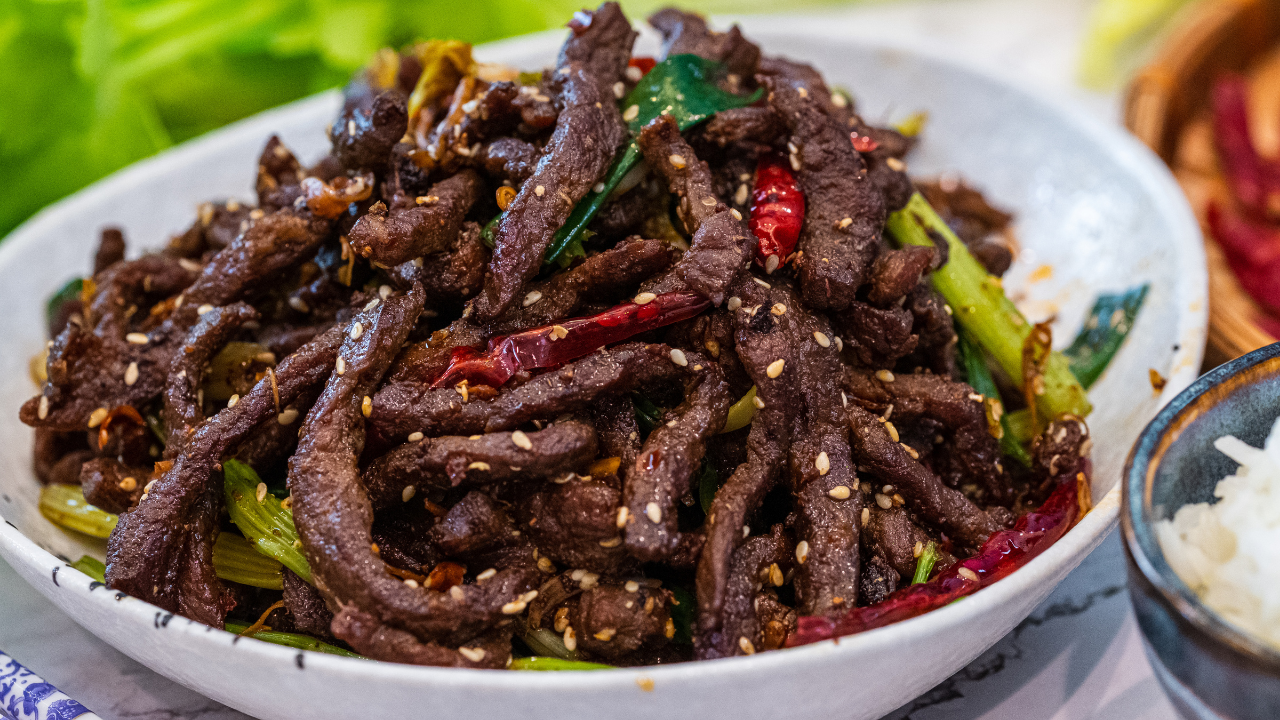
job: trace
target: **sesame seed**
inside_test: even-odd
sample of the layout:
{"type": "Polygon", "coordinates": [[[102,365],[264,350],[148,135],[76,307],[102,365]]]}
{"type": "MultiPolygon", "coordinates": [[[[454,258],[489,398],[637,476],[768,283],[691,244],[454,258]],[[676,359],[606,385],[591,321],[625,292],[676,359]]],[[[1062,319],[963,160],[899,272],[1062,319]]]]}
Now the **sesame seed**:
{"type": "Polygon", "coordinates": [[[410,434],[407,439],[410,442],[416,442],[420,441],[424,438],[424,434],[419,431],[410,434]]]}
{"type": "Polygon", "coordinates": [[[798,564],[804,564],[809,553],[809,545],[807,541],[801,540],[796,547],[795,554],[798,564]]]}
{"type": "Polygon", "coordinates": [[[793,170],[798,172],[802,169],[802,164],[799,156],[795,154],[791,154],[789,157],[790,164],[793,170]]]}
{"type": "MultiPolygon", "coordinates": [[[[771,309],[771,313],[777,316],[781,316],[785,314],[787,310],[786,305],[781,303],[775,303],[771,309]]],[[[770,257],[776,257],[775,255],[770,257]]]]}
{"type": "Polygon", "coordinates": [[[616,628],[604,628],[592,636],[598,640],[606,642],[611,640],[616,634],[616,628]]]}
{"type": "Polygon", "coordinates": [[[570,575],[571,580],[575,582],[579,581],[586,575],[587,571],[583,569],[575,569],[570,575]]]}
{"type": "Polygon", "coordinates": [[[625,77],[630,81],[634,83],[642,79],[644,73],[639,67],[629,66],[625,72],[625,77]]]}
{"type": "Polygon", "coordinates": [[[849,227],[853,222],[851,218],[845,216],[838,224],[838,228],[843,229],[849,227]]]}
{"type": "Polygon", "coordinates": [[[285,410],[278,414],[277,419],[278,424],[283,425],[288,425],[293,423],[297,418],[299,414],[299,411],[293,408],[286,408],[285,410]]]}
{"type": "Polygon", "coordinates": [[[883,509],[890,509],[893,504],[892,500],[888,496],[878,493],[875,496],[875,501],[877,505],[883,509]]]}
{"type": "Polygon", "coordinates": [[[407,485],[402,491],[402,501],[407,502],[415,496],[416,492],[416,486],[412,485],[407,485]]]}
{"type": "Polygon", "coordinates": [[[464,591],[460,585],[456,585],[451,587],[449,592],[452,599],[460,602],[464,600],[464,591]]]}
{"type": "Polygon", "coordinates": [[[340,376],[345,373],[346,365],[345,359],[339,356],[336,361],[335,366],[336,373],[340,376]]]}
{"type": "Polygon", "coordinates": [[[974,571],[967,567],[961,567],[957,570],[957,574],[967,580],[974,581],[979,581],[979,576],[974,571]]]}
{"type": "Polygon", "coordinates": [[[257,502],[261,503],[265,500],[268,490],[266,483],[261,482],[256,486],[255,495],[257,502]]]}
{"type": "Polygon", "coordinates": [[[531,441],[527,435],[521,430],[512,431],[511,438],[514,444],[524,450],[532,450],[533,446],[531,441]]]}
{"type": "Polygon", "coordinates": [[[886,165],[891,169],[897,172],[905,172],[906,168],[906,164],[897,158],[889,157],[891,158],[886,159],[886,165]]]}
{"type": "Polygon", "coordinates": [[[670,351],[669,355],[672,362],[678,366],[684,367],[688,365],[688,361],[683,351],[677,348],[675,348],[670,351]]]}
{"type": "Polygon", "coordinates": [[[780,358],[774,361],[767,366],[766,371],[769,378],[776,378],[781,375],[785,367],[785,360],[780,358]]]}
{"type": "Polygon", "coordinates": [[[616,99],[620,99],[624,97],[626,93],[626,87],[622,80],[614,83],[612,89],[616,99]]]}
{"type": "Polygon", "coordinates": [[[540,557],[537,562],[537,566],[540,571],[549,574],[555,572],[555,567],[553,562],[548,557],[540,557]]]}
{"type": "Polygon", "coordinates": [[[758,409],[762,409],[765,407],[765,403],[762,399],[758,397],[753,398],[753,405],[758,409]]]}
{"type": "Polygon", "coordinates": [[[578,649],[578,634],[574,632],[572,625],[564,628],[564,649],[572,652],[578,649]]]}
{"type": "Polygon", "coordinates": [[[364,331],[363,324],[357,321],[352,325],[349,336],[352,340],[358,340],[362,335],[364,331]]]}
{"type": "Polygon", "coordinates": [[[913,448],[905,443],[901,443],[904,450],[914,459],[918,459],[919,457],[918,452],[913,448]]]}
{"type": "Polygon", "coordinates": [[[849,498],[851,493],[850,488],[844,485],[839,485],[832,488],[827,494],[832,498],[838,500],[845,500],[849,498]]]}
{"type": "Polygon", "coordinates": [[[534,190],[534,194],[541,198],[545,193],[545,187],[542,185],[537,185],[534,190]]]}
{"type": "Polygon", "coordinates": [[[808,90],[804,87],[799,87],[797,91],[800,98],[804,99],[808,97],[808,90]]]}
{"type": "Polygon", "coordinates": [[[870,512],[869,508],[864,507],[861,512],[861,524],[864,525],[868,524],[870,520],[870,512]]]}
{"type": "Polygon", "coordinates": [[[47,396],[42,395],[39,401],[37,412],[38,419],[43,420],[47,418],[49,411],[49,400],[47,396]]]}
{"type": "Polygon", "coordinates": [[[139,375],[139,369],[136,361],[130,363],[124,374],[124,381],[127,387],[135,384],[139,375]]]}
{"type": "Polygon", "coordinates": [[[848,406],[848,401],[846,393],[843,391],[841,391],[842,404],[843,408],[848,406]]]}
{"type": "Polygon", "coordinates": [[[544,295],[539,291],[535,290],[528,293],[523,300],[523,306],[528,307],[538,302],[544,295]]]}
{"type": "Polygon", "coordinates": [[[895,426],[891,422],[885,421],[884,424],[886,430],[890,436],[893,442],[899,442],[900,438],[899,434],[895,426]]]}
{"type": "Polygon", "coordinates": [[[750,525],[743,525],[742,530],[742,535],[744,539],[750,535],[750,525]]]}
{"type": "Polygon", "coordinates": [[[813,333],[814,340],[823,348],[828,348],[831,343],[827,335],[818,330],[813,333]]]}
{"type": "Polygon", "coordinates": [[[616,526],[619,530],[625,527],[627,523],[629,515],[629,511],[627,507],[620,507],[617,513],[616,526]]]}
{"type": "Polygon", "coordinates": [[[146,334],[138,332],[134,332],[126,335],[125,340],[131,344],[143,345],[148,344],[149,338],[146,334]]]}
{"type": "Polygon", "coordinates": [[[834,106],[840,108],[847,107],[848,103],[847,99],[844,96],[837,92],[832,92],[831,97],[831,101],[834,106]]]}
{"type": "Polygon", "coordinates": [[[364,306],[362,310],[366,312],[376,307],[380,302],[380,298],[373,298],[364,306]]]}
{"type": "Polygon", "coordinates": [[[197,314],[202,315],[206,314],[214,309],[214,306],[210,304],[203,304],[197,308],[197,314]]]}
{"type": "Polygon", "coordinates": [[[749,196],[749,190],[747,185],[743,182],[738,188],[735,194],[734,199],[735,203],[739,205],[743,205],[746,203],[749,196]]]}
{"type": "Polygon", "coordinates": [[[894,490],[894,486],[891,484],[887,484],[882,487],[881,491],[885,494],[891,494],[894,490]]]}
{"type": "MultiPolygon", "coordinates": [[[[239,394],[234,394],[227,400],[227,408],[233,408],[239,402],[240,398],[239,394]]],[[[127,377],[126,380],[127,383],[127,377]]]]}
{"type": "Polygon", "coordinates": [[[518,600],[504,604],[501,609],[502,613],[509,615],[517,614],[524,611],[527,607],[527,603],[518,600]]]}
{"type": "Polygon", "coordinates": [[[651,692],[654,690],[655,684],[652,679],[645,677],[639,677],[635,682],[640,689],[645,692],[651,692]]]}
{"type": "Polygon", "coordinates": [[[606,189],[606,186],[604,182],[599,182],[593,186],[592,191],[598,195],[604,193],[606,189]]]}
{"type": "Polygon", "coordinates": [[[638,592],[640,586],[638,582],[634,580],[629,580],[624,584],[624,588],[627,592],[632,593],[638,592]]]}
{"type": "Polygon", "coordinates": [[[638,294],[633,298],[633,302],[637,305],[646,305],[656,299],[657,295],[651,292],[643,292],[638,294]]]}
{"type": "Polygon", "coordinates": [[[880,369],[875,374],[876,377],[883,382],[894,382],[895,378],[894,374],[890,371],[886,369],[880,369]]]}
{"type": "Polygon", "coordinates": [[[785,583],[785,578],[780,568],[777,563],[771,563],[768,569],[769,578],[771,583],[776,587],[780,587],[785,583]]]}
{"type": "Polygon", "coordinates": [[[137,488],[137,480],[133,477],[129,476],[122,479],[118,484],[119,489],[125,492],[131,492],[137,488]]]}
{"type": "Polygon", "coordinates": [[[730,311],[734,311],[741,307],[742,303],[741,297],[733,296],[728,299],[727,303],[727,307],[730,311]]]}
{"type": "Polygon", "coordinates": [[[364,396],[361,403],[361,411],[364,417],[370,417],[372,410],[372,400],[370,396],[364,396]]]}
{"type": "Polygon", "coordinates": [[[518,598],[521,602],[528,603],[537,598],[540,593],[536,590],[531,590],[519,596],[518,598]]]}
{"type": "Polygon", "coordinates": [[[88,428],[95,428],[102,424],[106,419],[109,413],[109,412],[105,407],[101,407],[94,410],[89,417],[88,422],[88,428]]]}
{"type": "Polygon", "coordinates": [[[614,537],[599,541],[599,545],[604,548],[611,548],[618,547],[622,542],[621,537],[614,537]]]}
{"type": "Polygon", "coordinates": [[[738,641],[738,645],[745,655],[753,655],[756,651],[754,645],[751,640],[744,636],[741,636],[738,641]]]}
{"type": "MultiPolygon", "coordinates": [[[[352,119],[347,121],[347,135],[354,135],[356,131],[355,121],[352,119]]],[[[230,203],[227,204],[230,205],[230,203]]]]}
{"type": "Polygon", "coordinates": [[[484,658],[486,654],[485,650],[481,648],[474,648],[460,647],[458,651],[459,653],[472,662],[481,662],[484,658]]]}
{"type": "Polygon", "coordinates": [[[579,583],[580,588],[584,590],[588,590],[594,587],[598,584],[599,576],[598,574],[590,572],[586,572],[583,576],[579,583]]]}
{"type": "Polygon", "coordinates": [[[645,512],[649,520],[655,524],[661,522],[662,518],[662,511],[656,502],[650,502],[646,504],[645,512]]]}
{"type": "Polygon", "coordinates": [[[552,326],[551,332],[551,336],[553,340],[566,338],[568,334],[568,330],[562,325],[557,324],[552,326]]]}
{"type": "Polygon", "coordinates": [[[975,402],[984,402],[985,396],[981,394],[975,393],[968,393],[968,399],[975,402]]]}
{"type": "Polygon", "coordinates": [[[731,208],[730,211],[731,215],[735,218],[735,220],[741,221],[743,219],[741,213],[735,208],[731,208]]]}
{"type": "Polygon", "coordinates": [[[488,471],[491,469],[489,464],[485,462],[481,461],[474,461],[467,466],[467,470],[473,470],[488,471]]]}
{"type": "Polygon", "coordinates": [[[476,576],[476,581],[482,581],[487,580],[495,576],[497,572],[495,568],[488,568],[476,576]]]}
{"type": "Polygon", "coordinates": [[[711,207],[716,205],[718,201],[714,197],[708,196],[702,199],[701,202],[704,206],[711,207]]]}
{"type": "Polygon", "coordinates": [[[825,476],[830,470],[830,463],[828,454],[824,451],[821,451],[818,455],[815,461],[815,467],[821,476],[825,476]]]}
{"type": "Polygon", "coordinates": [[[843,341],[839,336],[835,336],[834,339],[838,352],[842,352],[843,348],[843,341]]]}
{"type": "Polygon", "coordinates": [[[913,557],[919,558],[923,551],[924,546],[921,541],[917,541],[913,548],[913,557]]]}
{"type": "Polygon", "coordinates": [[[157,482],[159,479],[151,479],[144,487],[144,493],[149,493],[157,482]]]}
{"type": "Polygon", "coordinates": [[[753,276],[752,280],[758,285],[766,289],[771,289],[771,284],[759,278],[754,278],[753,276]]]}
{"type": "Polygon", "coordinates": [[[634,120],[638,117],[639,111],[639,105],[633,104],[625,110],[622,116],[625,122],[629,122],[634,120]]]}
{"type": "Polygon", "coordinates": [[[668,159],[671,165],[677,169],[682,169],[687,166],[687,162],[683,156],[678,154],[671,154],[668,159]]]}

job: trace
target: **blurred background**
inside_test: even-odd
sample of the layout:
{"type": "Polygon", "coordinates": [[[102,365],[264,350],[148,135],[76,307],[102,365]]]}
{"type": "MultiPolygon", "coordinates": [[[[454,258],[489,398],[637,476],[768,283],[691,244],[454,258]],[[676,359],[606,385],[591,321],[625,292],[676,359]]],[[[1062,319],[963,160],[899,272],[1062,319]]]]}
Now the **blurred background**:
{"type": "MultiPolygon", "coordinates": [[[[0,163],[9,179],[0,195],[0,237],[6,234],[42,207],[126,165],[235,120],[329,88],[338,87],[380,47],[398,47],[418,38],[450,38],[479,43],[563,25],[583,0],[108,0],[0,0],[0,163]]],[[[1187,0],[1054,0],[1068,4],[1088,3],[1089,20],[1078,34],[1078,83],[1099,90],[1116,87],[1140,62],[1187,0]]],[[[854,5],[896,5],[895,0],[864,0],[860,3],[813,0],[684,0],[680,5],[706,13],[824,12],[854,5]]],[[[624,10],[638,19],[671,0],[623,0],[624,10]]],[[[958,5],[970,0],[932,0],[935,4],[958,5]]]]}

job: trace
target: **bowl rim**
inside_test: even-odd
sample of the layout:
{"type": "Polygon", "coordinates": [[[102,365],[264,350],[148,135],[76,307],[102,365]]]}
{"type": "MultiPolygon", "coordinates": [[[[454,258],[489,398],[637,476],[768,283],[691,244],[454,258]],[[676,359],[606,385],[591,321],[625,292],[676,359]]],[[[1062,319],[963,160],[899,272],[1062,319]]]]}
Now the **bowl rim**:
{"type": "MultiPolygon", "coordinates": [[[[994,610],[1034,587],[1048,582],[1059,567],[1080,563],[1117,523],[1123,473],[1092,511],[1051,547],[1009,577],[983,589],[961,603],[860,634],[776,652],[698,662],[622,669],[608,672],[506,673],[364,661],[306,651],[307,665],[343,671],[348,678],[376,677],[429,683],[435,681],[482,690],[587,690],[634,688],[636,680],[699,682],[752,669],[762,674],[838,660],[842,655],[888,650],[917,635],[933,635],[986,618],[994,610]]],[[[1171,243],[1178,249],[1176,284],[1200,300],[1200,306],[1184,307],[1177,318],[1180,348],[1172,355],[1170,376],[1159,400],[1162,404],[1193,380],[1202,357],[1207,333],[1207,279],[1200,230],[1185,198],[1166,166],[1143,144],[1123,131],[1045,92],[997,75],[975,63],[949,58],[927,44],[851,35],[840,28],[815,24],[815,15],[788,16],[732,16],[747,34],[757,36],[763,44],[782,38],[805,38],[900,56],[914,56],[929,64],[946,66],[972,82],[996,86],[1030,105],[1042,107],[1084,137],[1108,150],[1117,167],[1131,176],[1157,202],[1175,230],[1171,243]]],[[[330,91],[246,118],[130,166],[49,207],[16,229],[0,247],[0,266],[20,235],[31,233],[88,198],[108,191],[107,184],[136,182],[155,166],[180,166],[193,145],[230,143],[272,118],[302,106],[335,102],[338,91],[330,91]]],[[[67,567],[65,561],[44,550],[6,521],[0,528],[0,556],[19,558],[47,575],[51,568],[67,567]]],[[[476,47],[478,54],[490,56],[546,49],[548,37],[562,38],[563,30],[551,30],[476,47]]],[[[142,601],[116,603],[112,593],[96,593],[87,600],[124,609],[148,626],[167,612],[142,601]]],[[[188,621],[171,624],[197,652],[203,643],[232,644],[231,634],[206,632],[206,626],[188,621]]],[[[300,651],[259,641],[237,644],[239,649],[287,666],[300,651]]],[[[85,575],[60,576],[62,587],[96,589],[85,575]]]]}
{"type": "MultiPolygon", "coordinates": [[[[1177,442],[1182,430],[1200,415],[1199,400],[1228,381],[1267,365],[1280,366],[1280,342],[1276,342],[1243,355],[1219,366],[1201,376],[1164,407],[1145,427],[1127,459],[1122,477],[1123,488],[1120,521],[1125,549],[1132,565],[1155,590],[1160,601],[1193,627],[1229,651],[1265,663],[1273,672],[1280,672],[1280,650],[1231,624],[1206,605],[1171,567],[1154,532],[1155,511],[1151,501],[1150,489],[1155,482],[1156,470],[1169,448],[1177,442]]],[[[1239,389],[1234,386],[1217,401],[1224,401],[1239,389]]]]}

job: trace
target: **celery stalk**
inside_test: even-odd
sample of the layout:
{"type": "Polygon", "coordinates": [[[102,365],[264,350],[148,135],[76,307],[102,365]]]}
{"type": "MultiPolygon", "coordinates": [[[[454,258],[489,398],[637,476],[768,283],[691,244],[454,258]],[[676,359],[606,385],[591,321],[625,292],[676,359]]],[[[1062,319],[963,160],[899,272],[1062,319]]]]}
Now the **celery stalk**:
{"type": "Polygon", "coordinates": [[[281,591],[283,585],[282,572],[283,566],[280,562],[259,552],[254,544],[232,532],[223,532],[218,535],[213,548],[213,564],[217,576],[221,579],[255,587],[281,591]]]}
{"type": "MultiPolygon", "coordinates": [[[[1005,295],[999,278],[989,275],[964,244],[937,214],[920,193],[915,193],[905,208],[888,216],[887,228],[900,244],[933,247],[935,237],[948,243],[949,262],[932,274],[932,283],[954,312],[956,321],[985,349],[1010,378],[1022,386],[1022,347],[1033,327],[1005,295]]],[[[1052,419],[1068,413],[1084,418],[1092,409],[1084,389],[1071,373],[1067,359],[1056,351],[1050,354],[1044,372],[1044,393],[1037,396],[1037,405],[1044,416],[1052,419]]]]}
{"type": "Polygon", "coordinates": [[[614,669],[614,666],[580,661],[573,661],[552,657],[527,657],[513,659],[508,669],[522,671],[590,671],[614,669]]]}
{"type": "Polygon", "coordinates": [[[105,582],[105,564],[93,557],[86,555],[69,565],[71,567],[83,573],[98,582],[105,582]]]}
{"type": "Polygon", "coordinates": [[[257,498],[258,488],[263,482],[252,468],[235,460],[228,460],[223,463],[224,487],[227,507],[232,521],[248,540],[263,554],[280,562],[308,583],[312,582],[309,564],[302,552],[291,510],[283,507],[280,500],[270,493],[266,493],[260,503],[257,498]]]}
{"type": "Polygon", "coordinates": [[[751,423],[757,411],[755,403],[757,388],[753,385],[747,393],[730,407],[722,433],[729,433],[745,427],[751,423]]]}
{"type": "MultiPolygon", "coordinates": [[[[361,656],[348,650],[328,644],[313,637],[300,634],[271,631],[259,631],[250,636],[254,639],[274,644],[305,650],[360,659],[365,659],[361,656]]],[[[228,622],[223,626],[227,632],[238,634],[247,629],[249,625],[241,623],[228,622]]]]}
{"type": "Polygon", "coordinates": [[[76,485],[53,484],[44,486],[41,491],[39,502],[39,510],[45,518],[59,526],[99,538],[108,538],[118,522],[118,516],[100,509],[88,503],[84,496],[80,487],[76,485]]]}

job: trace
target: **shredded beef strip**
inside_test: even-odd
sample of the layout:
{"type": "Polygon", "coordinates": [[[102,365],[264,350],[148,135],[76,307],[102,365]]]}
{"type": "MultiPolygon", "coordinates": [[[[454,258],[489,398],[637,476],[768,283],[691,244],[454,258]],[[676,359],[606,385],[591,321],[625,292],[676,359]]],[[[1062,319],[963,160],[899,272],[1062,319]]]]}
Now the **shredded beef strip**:
{"type": "Polygon", "coordinates": [[[731,209],[717,198],[708,166],[694,155],[693,149],[682,138],[675,120],[670,115],[663,115],[648,124],[641,132],[638,142],[648,165],[665,179],[679,200],[679,215],[692,236],[690,248],[669,272],[645,284],[644,289],[656,294],[689,289],[697,292],[718,305],[722,303],[728,286],[749,265],[755,241],[738,211],[731,209]],[[682,167],[673,163],[679,157],[682,167]]]}
{"type": "Polygon", "coordinates": [[[881,419],[850,403],[847,412],[854,452],[869,474],[893,486],[920,517],[967,547],[978,547],[992,533],[1003,528],[993,518],[958,491],[945,486],[937,476],[911,457],[905,446],[893,440],[881,419]]]}
{"type": "Polygon", "coordinates": [[[952,378],[956,376],[956,362],[954,346],[958,339],[954,327],[952,316],[945,302],[926,280],[922,280],[907,296],[903,306],[911,313],[913,322],[910,333],[918,337],[916,356],[919,360],[918,365],[944,377],[952,378]]]}
{"type": "Polygon", "coordinates": [[[194,620],[220,628],[232,599],[215,575],[212,564],[212,546],[218,530],[222,498],[222,484],[214,473],[224,452],[308,388],[322,381],[331,372],[342,333],[336,327],[289,356],[275,369],[275,384],[265,377],[233,407],[227,408],[199,425],[186,446],[133,510],[123,514],[108,541],[106,580],[109,586],[194,620]]]}
{"type": "Polygon", "coordinates": [[[918,347],[919,337],[913,333],[914,317],[910,311],[893,304],[886,308],[876,307],[855,299],[846,311],[837,315],[842,334],[851,352],[861,364],[871,367],[893,367],[897,360],[908,355],[918,347]]]}
{"type": "Polygon", "coordinates": [[[986,490],[988,503],[1007,504],[1012,500],[1010,485],[1003,471],[998,441],[992,437],[982,396],[975,393],[969,385],[931,374],[900,374],[881,377],[862,370],[850,370],[845,373],[845,385],[851,400],[872,413],[883,414],[892,406],[892,418],[905,418],[911,423],[923,417],[937,422],[950,433],[949,462],[945,467],[934,466],[949,487],[959,487],[966,483],[976,483],[986,490]]]}
{"type": "Polygon", "coordinates": [[[789,455],[791,482],[795,500],[797,535],[807,543],[808,553],[797,569],[795,584],[799,612],[806,615],[825,615],[852,606],[857,600],[859,568],[859,529],[862,504],[850,448],[841,392],[830,380],[844,370],[828,322],[804,308],[794,293],[784,293],[789,300],[784,317],[791,318],[789,332],[793,344],[800,409],[789,455]],[[826,338],[826,348],[819,338],[826,338]]]}
{"type": "Polygon", "coordinates": [[[550,482],[537,484],[530,493],[516,505],[521,528],[545,555],[555,563],[600,574],[613,575],[636,570],[636,562],[629,555],[621,539],[622,530],[616,526],[621,501],[620,482],[616,475],[584,477],[567,473],[550,482]]]}
{"type": "Polygon", "coordinates": [[[357,460],[363,445],[362,399],[374,390],[422,310],[422,292],[417,287],[406,294],[392,294],[376,306],[357,314],[353,322],[364,328],[355,340],[348,330],[337,358],[343,365],[330,376],[329,383],[304,423],[298,451],[290,461],[289,482],[294,504],[294,515],[317,588],[335,615],[331,630],[360,653],[378,659],[424,664],[491,667],[505,665],[506,655],[476,661],[436,643],[461,644],[502,623],[501,608],[531,586],[527,573],[500,573],[482,585],[458,586],[445,593],[409,587],[385,570],[385,565],[372,550],[371,528],[374,513],[358,476],[357,460]]]}
{"type": "Polygon", "coordinates": [[[669,591],[642,585],[633,592],[620,585],[599,585],[583,592],[572,606],[569,615],[569,627],[573,628],[579,647],[592,655],[609,661],[625,663],[626,659],[638,652],[660,648],[669,641],[668,626],[672,596],[669,591]]]}
{"type": "Polygon", "coordinates": [[[245,323],[257,319],[258,313],[251,305],[239,302],[220,308],[214,308],[205,312],[191,328],[180,349],[175,353],[167,375],[162,416],[167,433],[165,457],[170,459],[182,452],[187,440],[204,418],[202,385],[206,366],[213,357],[245,323]]]}
{"type": "Polygon", "coordinates": [[[532,175],[542,153],[538,147],[526,141],[512,137],[503,137],[484,145],[476,158],[479,166],[490,176],[498,180],[504,180],[516,184],[522,182],[532,175]]]}
{"type": "Polygon", "coordinates": [[[586,409],[600,397],[633,390],[680,375],[680,368],[671,363],[669,346],[658,344],[628,343],[603,349],[554,371],[547,372],[514,389],[503,388],[495,399],[466,401],[453,389],[430,389],[419,382],[396,382],[385,385],[374,395],[369,423],[370,441],[379,446],[401,442],[415,431],[430,436],[445,434],[466,435],[514,429],[529,421],[552,419],[563,413],[586,409]]]}
{"type": "Polygon", "coordinates": [[[126,248],[126,243],[122,232],[119,228],[109,227],[102,230],[99,245],[94,258],[93,273],[96,276],[115,264],[124,260],[126,248]]]}
{"type": "MultiPolygon", "coordinates": [[[[896,505],[885,510],[870,503],[869,520],[862,530],[862,537],[869,551],[883,558],[899,576],[899,581],[905,584],[913,577],[918,563],[917,544],[922,550],[932,539],[927,533],[913,522],[905,509],[896,505]]],[[[938,557],[935,563],[935,569],[944,569],[955,562],[955,557],[943,550],[937,548],[938,557]]],[[[874,488],[878,492],[883,488],[874,488]]]]}
{"type": "Polygon", "coordinates": [[[764,626],[756,607],[760,586],[773,587],[773,565],[780,579],[795,558],[794,545],[779,526],[774,527],[770,534],[749,538],[734,552],[720,625],[714,631],[697,634],[695,638],[695,658],[701,660],[749,654],[765,647],[764,626]]]}
{"type": "Polygon", "coordinates": [[[475,347],[481,345],[486,337],[485,333],[468,319],[457,319],[447,327],[433,333],[430,339],[404,347],[389,370],[387,384],[406,383],[429,384],[439,377],[447,367],[453,349],[459,347],[475,347]]]}
{"type": "Polygon", "coordinates": [[[933,249],[917,246],[908,246],[900,249],[884,251],[876,259],[872,266],[868,284],[867,300],[872,304],[883,307],[900,301],[920,283],[922,275],[928,270],[934,255],[933,249]]]}
{"type": "Polygon", "coordinates": [[[483,243],[480,225],[470,221],[463,223],[451,251],[438,255],[415,259],[396,266],[388,272],[398,288],[405,289],[416,283],[421,284],[428,301],[439,303],[466,300],[478,293],[483,285],[484,274],[489,261],[490,251],[483,243]]]}
{"type": "Polygon", "coordinates": [[[555,129],[532,175],[526,180],[502,216],[494,232],[495,251],[483,292],[478,298],[474,309],[479,318],[490,320],[502,315],[521,294],[522,287],[539,271],[547,248],[577,203],[603,177],[627,133],[611,89],[624,73],[635,34],[616,3],[606,3],[591,15],[585,26],[577,25],[561,52],[554,78],[560,85],[558,96],[563,108],[556,122],[555,129]]]}
{"type": "Polygon", "coordinates": [[[692,54],[724,64],[727,71],[743,78],[750,78],[755,72],[762,53],[758,47],[744,38],[736,25],[724,33],[711,31],[702,16],[672,8],[665,8],[650,16],[647,21],[664,36],[664,41],[660,54],[662,58],[683,54],[692,54]]]}
{"type": "Polygon", "coordinates": [[[465,484],[474,486],[515,478],[542,478],[584,468],[596,455],[597,446],[595,429],[580,421],[551,424],[546,430],[523,433],[531,447],[526,449],[518,445],[513,433],[501,432],[472,437],[437,437],[408,443],[377,459],[364,471],[362,479],[374,509],[379,510],[405,501],[406,488],[413,487],[415,491],[436,487],[446,488],[465,484]]]}
{"type": "Polygon", "coordinates": [[[707,439],[723,429],[729,406],[733,403],[719,366],[690,351],[683,354],[693,374],[681,405],[665,415],[661,424],[650,433],[636,459],[625,470],[624,505],[629,511],[625,531],[626,546],[631,555],[644,562],[660,561],[676,552],[679,541],[677,502],[687,491],[705,453],[707,439]]]}
{"type": "Polygon", "coordinates": [[[354,225],[348,235],[351,246],[359,255],[381,265],[392,266],[431,254],[449,250],[456,242],[466,214],[479,198],[485,184],[473,170],[464,170],[431,186],[426,195],[409,201],[408,207],[393,207],[388,210],[384,203],[375,204],[354,225]]]}
{"type": "Polygon", "coordinates": [[[754,417],[747,440],[747,461],[737,468],[716,494],[705,523],[706,539],[697,567],[698,628],[694,636],[709,636],[719,631],[722,625],[733,553],[743,540],[742,528],[768,492],[776,485],[792,439],[797,409],[794,399],[800,395],[795,372],[785,372],[787,364],[794,368],[797,363],[792,335],[783,328],[785,315],[778,316],[769,311],[773,304],[784,301],[787,296],[779,289],[767,289],[748,279],[739,281],[731,290],[743,303],[733,314],[737,355],[757,388],[757,398],[763,405],[754,417]],[[768,367],[782,359],[784,372],[770,378],[768,367]]]}
{"type": "Polygon", "coordinates": [[[714,115],[696,131],[698,147],[702,148],[709,145],[719,149],[738,148],[745,145],[758,152],[773,147],[787,131],[785,123],[770,106],[748,106],[720,111],[714,115]]]}
{"type": "Polygon", "coordinates": [[[283,599],[285,606],[292,618],[295,630],[324,639],[332,639],[330,628],[333,616],[326,606],[323,599],[315,588],[285,567],[282,571],[283,577],[283,599]]]}
{"type": "Polygon", "coordinates": [[[770,104],[789,128],[792,164],[806,199],[806,218],[797,248],[801,254],[795,261],[805,302],[814,309],[843,310],[850,307],[875,258],[885,219],[884,199],[867,178],[864,163],[851,144],[848,130],[830,111],[830,93],[820,75],[810,66],[772,58],[761,66],[770,104]]]}
{"type": "Polygon", "coordinates": [[[641,448],[639,429],[632,401],[626,396],[620,394],[602,398],[587,409],[591,422],[597,432],[602,457],[608,458],[619,457],[619,468],[631,467],[641,448]]]}
{"type": "Polygon", "coordinates": [[[184,305],[199,306],[207,304],[217,306],[225,305],[263,293],[270,288],[270,281],[276,279],[281,272],[296,265],[311,255],[329,234],[330,222],[312,216],[309,212],[286,209],[265,215],[254,222],[230,244],[206,263],[200,275],[181,297],[184,305]]]}

